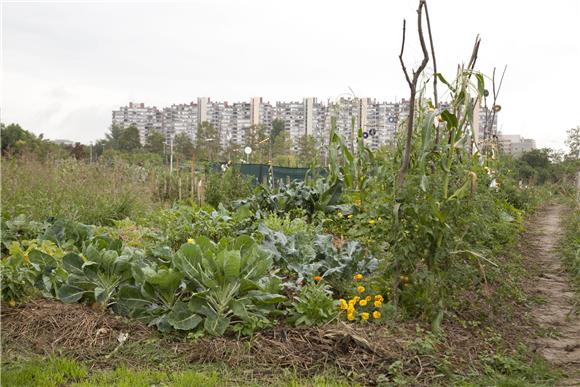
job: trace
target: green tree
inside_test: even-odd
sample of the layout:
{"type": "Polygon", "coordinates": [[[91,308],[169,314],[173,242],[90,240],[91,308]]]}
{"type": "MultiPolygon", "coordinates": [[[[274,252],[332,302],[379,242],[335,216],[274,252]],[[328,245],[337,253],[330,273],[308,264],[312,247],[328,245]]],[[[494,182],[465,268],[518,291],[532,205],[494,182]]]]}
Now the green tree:
{"type": "Polygon", "coordinates": [[[298,140],[298,164],[303,167],[309,166],[316,162],[317,158],[317,152],[316,139],[311,135],[302,135],[298,140]]]}
{"type": "Polygon", "coordinates": [[[140,149],[141,145],[139,131],[137,127],[131,124],[130,126],[122,130],[121,135],[119,141],[119,149],[125,151],[131,152],[140,149]]]}
{"type": "Polygon", "coordinates": [[[265,127],[262,125],[253,125],[245,129],[245,134],[244,138],[245,146],[249,147],[253,150],[249,158],[251,162],[255,162],[262,163],[268,160],[269,146],[269,137],[265,127]]]}
{"type": "Polygon", "coordinates": [[[109,132],[105,136],[106,146],[113,149],[118,150],[121,148],[121,143],[124,131],[125,130],[121,127],[117,125],[112,125],[109,132]]]}
{"type": "Polygon", "coordinates": [[[284,131],[285,124],[284,120],[277,118],[272,121],[271,136],[271,137],[274,141],[278,135],[284,131]]]}
{"type": "Polygon", "coordinates": [[[20,125],[12,123],[7,126],[1,123],[0,130],[0,137],[2,153],[9,152],[19,152],[25,149],[31,149],[39,141],[34,134],[21,128],[20,125]]]}
{"type": "Polygon", "coordinates": [[[164,150],[165,136],[158,131],[154,130],[149,132],[146,141],[145,148],[148,152],[158,154],[162,154],[164,150]]]}
{"type": "Polygon", "coordinates": [[[229,142],[224,150],[224,155],[228,161],[232,161],[235,163],[237,163],[244,157],[243,152],[243,147],[231,140],[229,142]]]}
{"type": "Polygon", "coordinates": [[[191,159],[194,151],[194,145],[190,135],[184,132],[176,134],[173,141],[174,141],[173,148],[174,146],[174,152],[178,154],[183,158],[187,159],[191,159]]]}
{"type": "Polygon", "coordinates": [[[220,155],[221,148],[220,135],[219,130],[212,125],[211,123],[204,121],[198,127],[196,138],[195,147],[196,158],[199,160],[207,160],[212,161],[217,160],[220,155]]]}
{"type": "Polygon", "coordinates": [[[572,128],[567,131],[567,138],[565,142],[569,149],[568,158],[574,160],[580,160],[580,126],[576,126],[575,128],[572,128]]]}
{"type": "Polygon", "coordinates": [[[288,156],[292,154],[292,148],[293,144],[289,134],[287,131],[283,130],[284,131],[279,132],[275,138],[272,145],[272,157],[284,156],[288,156]]]}
{"type": "Polygon", "coordinates": [[[24,129],[17,124],[13,124],[5,125],[0,122],[0,139],[2,155],[15,154],[31,153],[38,158],[43,160],[50,155],[55,158],[64,158],[68,156],[68,150],[63,146],[51,142],[43,138],[43,134],[37,135],[24,129]]]}
{"type": "Polygon", "coordinates": [[[551,169],[552,163],[551,158],[552,150],[547,148],[542,149],[535,149],[522,154],[518,161],[518,167],[520,178],[524,179],[530,183],[542,184],[549,180],[551,176],[551,169]]]}

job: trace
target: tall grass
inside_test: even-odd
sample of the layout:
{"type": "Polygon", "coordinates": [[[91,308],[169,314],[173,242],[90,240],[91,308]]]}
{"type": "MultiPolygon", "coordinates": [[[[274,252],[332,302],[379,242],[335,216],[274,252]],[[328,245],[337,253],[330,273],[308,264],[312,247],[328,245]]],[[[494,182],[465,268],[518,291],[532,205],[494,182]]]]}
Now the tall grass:
{"type": "Polygon", "coordinates": [[[6,218],[23,214],[34,220],[44,220],[51,216],[64,218],[89,224],[109,224],[114,220],[137,216],[155,206],[153,195],[155,184],[144,169],[122,162],[89,164],[71,159],[40,162],[32,156],[8,159],[2,159],[1,194],[2,216],[6,218]]]}

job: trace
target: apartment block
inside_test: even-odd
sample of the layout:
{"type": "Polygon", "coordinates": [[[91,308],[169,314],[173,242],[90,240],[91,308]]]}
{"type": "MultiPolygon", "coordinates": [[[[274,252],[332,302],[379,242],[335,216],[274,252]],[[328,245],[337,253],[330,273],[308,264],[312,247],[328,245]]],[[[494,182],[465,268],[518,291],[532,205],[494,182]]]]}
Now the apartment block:
{"type": "Polygon", "coordinates": [[[523,153],[536,149],[536,145],[535,140],[531,139],[526,139],[520,135],[498,134],[498,139],[500,150],[505,153],[511,155],[515,157],[519,157],[523,153]]]}
{"type": "MultiPolygon", "coordinates": [[[[141,103],[132,103],[113,111],[113,124],[124,127],[134,125],[138,127],[143,144],[150,130],[157,130],[164,134],[169,142],[177,133],[187,133],[195,142],[197,138],[197,128],[203,122],[208,122],[218,130],[221,145],[225,148],[232,143],[243,147],[246,142],[245,135],[248,128],[254,125],[260,125],[269,130],[274,119],[284,120],[284,127],[293,143],[292,147],[294,151],[298,150],[298,140],[305,135],[313,135],[322,154],[326,148],[330,137],[331,123],[336,120],[336,129],[347,144],[353,144],[361,127],[366,144],[373,149],[394,143],[399,129],[404,123],[409,113],[409,101],[386,102],[368,98],[342,98],[322,102],[313,97],[307,97],[299,101],[278,101],[273,104],[265,101],[260,97],[253,97],[246,101],[233,103],[213,101],[208,97],[199,97],[196,101],[184,104],[174,104],[161,110],[141,103]]],[[[485,107],[481,107],[475,117],[475,123],[479,129],[479,140],[493,137],[497,132],[497,116],[485,107]]]]}
{"type": "Polygon", "coordinates": [[[151,130],[157,130],[164,133],[163,125],[162,112],[158,110],[155,106],[151,107],[147,106],[143,103],[135,103],[131,102],[128,106],[120,107],[119,109],[112,112],[112,124],[124,128],[128,127],[132,125],[136,126],[139,131],[140,139],[141,143],[144,144],[148,135],[151,130]]]}

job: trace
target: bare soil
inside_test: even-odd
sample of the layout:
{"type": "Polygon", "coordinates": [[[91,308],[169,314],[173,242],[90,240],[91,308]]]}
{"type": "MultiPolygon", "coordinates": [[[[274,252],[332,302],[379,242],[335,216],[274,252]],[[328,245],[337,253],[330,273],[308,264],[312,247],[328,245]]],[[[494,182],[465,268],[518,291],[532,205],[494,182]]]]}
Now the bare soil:
{"type": "Polygon", "coordinates": [[[561,223],[562,215],[566,208],[560,205],[550,205],[538,213],[530,224],[524,240],[526,257],[541,269],[533,281],[533,291],[544,302],[532,309],[532,316],[545,334],[534,342],[536,351],[544,357],[551,363],[560,367],[566,372],[567,378],[562,381],[562,385],[580,385],[580,319],[576,311],[577,307],[574,302],[575,296],[570,279],[564,269],[557,251],[557,245],[562,233],[561,223]]]}

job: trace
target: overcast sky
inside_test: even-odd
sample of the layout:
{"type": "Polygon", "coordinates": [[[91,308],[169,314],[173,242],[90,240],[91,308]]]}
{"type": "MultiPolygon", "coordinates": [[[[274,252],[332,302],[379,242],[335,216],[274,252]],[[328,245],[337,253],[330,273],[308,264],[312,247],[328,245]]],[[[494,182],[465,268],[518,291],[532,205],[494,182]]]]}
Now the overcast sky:
{"type": "MultiPolygon", "coordinates": [[[[421,58],[415,30],[417,0],[338,1],[207,0],[186,2],[2,2],[2,55],[1,120],[5,123],[17,122],[27,129],[53,139],[66,139],[87,142],[103,137],[111,123],[111,111],[132,101],[160,107],[193,101],[199,96],[208,96],[213,100],[239,101],[262,95],[266,101],[299,100],[303,97],[334,98],[352,89],[357,96],[389,101],[408,97],[408,90],[398,61],[403,17],[409,21],[407,56],[408,65],[417,64],[421,58]]],[[[503,106],[498,125],[505,134],[521,134],[535,139],[540,147],[564,148],[565,130],[580,124],[580,76],[580,0],[479,1],[451,0],[429,0],[429,5],[439,71],[453,79],[456,64],[468,60],[475,35],[480,33],[482,41],[477,69],[489,74],[496,67],[508,66],[499,103],[503,106]]]]}

